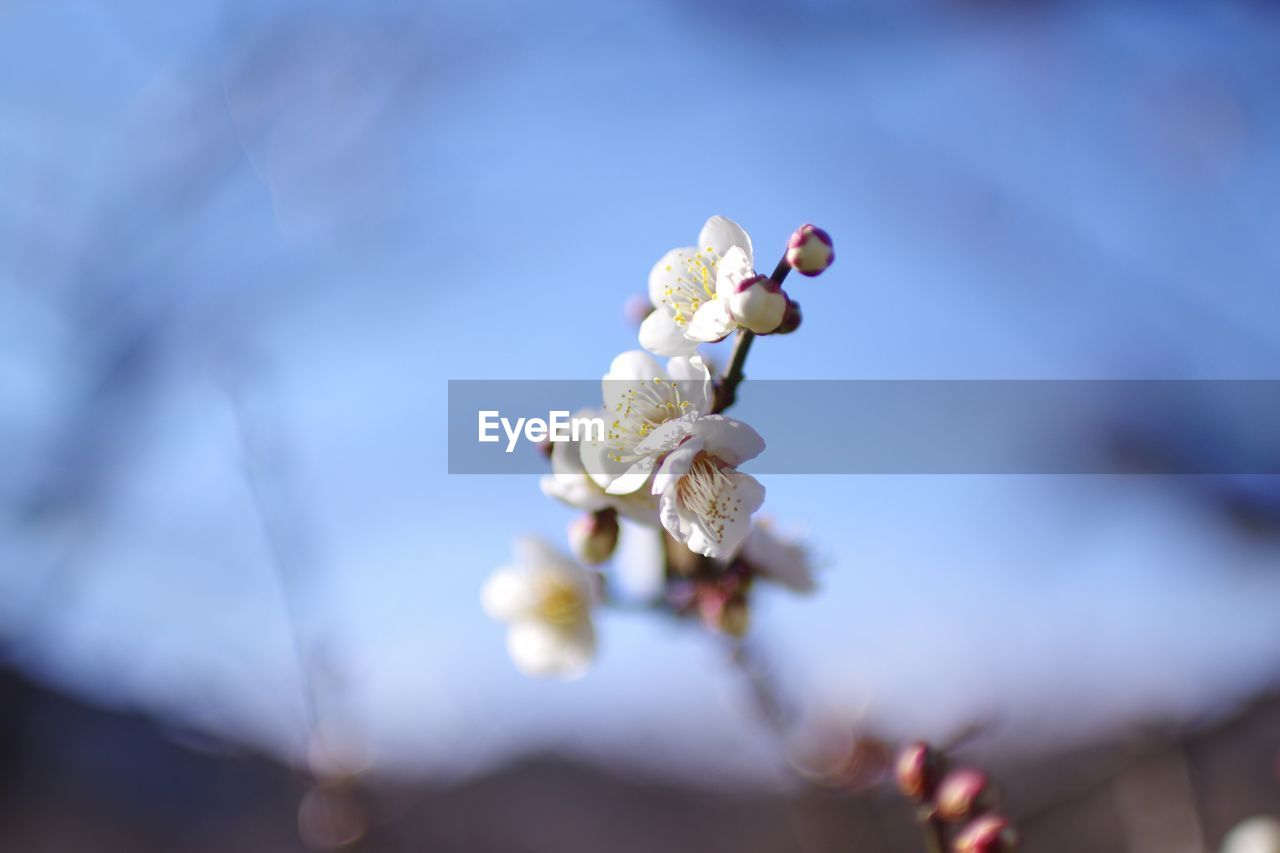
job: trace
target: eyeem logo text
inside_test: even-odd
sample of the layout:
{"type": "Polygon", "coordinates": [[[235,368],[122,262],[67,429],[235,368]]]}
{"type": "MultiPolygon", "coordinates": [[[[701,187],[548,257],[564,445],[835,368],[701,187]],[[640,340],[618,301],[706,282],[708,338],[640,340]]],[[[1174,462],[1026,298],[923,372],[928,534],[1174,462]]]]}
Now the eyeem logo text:
{"type": "Polygon", "coordinates": [[[517,418],[514,423],[496,410],[479,410],[478,415],[478,441],[482,443],[496,443],[500,441],[499,428],[505,433],[507,440],[506,453],[512,453],[521,436],[531,443],[538,443],[547,440],[552,442],[581,441],[603,441],[605,437],[605,423],[602,417],[570,417],[570,412],[566,410],[549,411],[547,419],[537,418],[517,418]]]}

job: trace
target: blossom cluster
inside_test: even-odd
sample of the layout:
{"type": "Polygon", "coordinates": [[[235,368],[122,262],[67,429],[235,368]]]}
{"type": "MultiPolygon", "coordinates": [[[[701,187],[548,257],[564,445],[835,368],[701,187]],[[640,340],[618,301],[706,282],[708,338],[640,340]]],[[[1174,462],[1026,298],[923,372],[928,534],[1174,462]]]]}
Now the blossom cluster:
{"type": "Polygon", "coordinates": [[[544,494],[584,513],[568,526],[572,557],[537,539],[518,543],[515,563],[498,571],[486,584],[482,598],[487,613],[508,625],[508,649],[518,668],[533,676],[575,677],[587,671],[597,643],[591,611],[607,599],[605,576],[595,569],[615,554],[623,520],[663,531],[665,595],[657,606],[677,616],[695,616],[714,629],[740,636],[747,628],[747,595],[757,577],[806,593],[815,586],[808,549],[755,517],[766,499],[764,485],[739,467],[765,451],[765,439],[750,425],[721,413],[731,404],[747,349],[753,336],[792,333],[801,325],[799,307],[781,287],[790,269],[807,276],[819,275],[835,260],[830,236],[810,224],[796,230],[771,276],[756,272],[751,237],[734,221],[715,215],[702,228],[695,245],[675,248],[661,256],[648,275],[649,310],[639,325],[637,348],[614,357],[602,380],[601,407],[576,413],[575,417],[603,418],[607,433],[550,445],[551,472],[540,481],[544,494]],[[699,348],[737,334],[734,362],[723,377],[715,379],[699,348]]]}

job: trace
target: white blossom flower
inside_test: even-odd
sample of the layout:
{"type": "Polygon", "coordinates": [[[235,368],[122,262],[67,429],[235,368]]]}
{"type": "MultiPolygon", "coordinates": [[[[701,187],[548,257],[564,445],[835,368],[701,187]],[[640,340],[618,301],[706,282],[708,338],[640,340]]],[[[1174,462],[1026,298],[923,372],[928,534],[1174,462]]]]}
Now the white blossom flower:
{"type": "MultiPolygon", "coordinates": [[[[567,505],[591,513],[610,508],[617,510],[620,514],[635,521],[657,527],[657,498],[646,491],[638,491],[621,495],[610,494],[588,473],[583,461],[584,441],[559,441],[552,444],[551,459],[552,472],[541,479],[540,486],[544,494],[567,505]]],[[[603,410],[584,409],[574,414],[575,418],[605,418],[608,424],[608,413],[603,410]]]]}
{"type": "Polygon", "coordinates": [[[692,421],[687,435],[668,453],[654,477],[652,492],[660,496],[659,513],[662,524],[670,535],[696,553],[716,559],[728,558],[737,550],[750,530],[751,516],[764,502],[764,488],[755,478],[736,470],[736,466],[758,455],[764,448],[764,440],[748,424],[718,415],[709,415],[692,421]]]}
{"type": "Polygon", "coordinates": [[[589,476],[611,495],[628,495],[641,490],[653,471],[660,450],[645,441],[660,427],[677,421],[684,435],[693,420],[709,411],[713,399],[710,373],[699,356],[671,358],[664,369],[650,354],[634,349],[616,356],[602,382],[607,430],[604,442],[583,441],[581,452],[582,463],[589,476]]]}
{"type": "Polygon", "coordinates": [[[807,546],[799,539],[781,535],[770,519],[762,518],[754,523],[744,542],[738,557],[760,576],[800,593],[811,593],[817,588],[812,556],[807,546]]]}
{"type": "Polygon", "coordinates": [[[722,216],[713,216],[704,225],[699,235],[697,246],[677,248],[666,253],[652,268],[649,278],[649,295],[655,310],[640,324],[639,337],[641,345],[658,355],[671,356],[687,355],[694,352],[699,343],[720,340],[737,328],[738,322],[730,312],[729,299],[739,282],[754,277],[753,254],[750,238],[738,224],[722,216]]]}
{"type": "Polygon", "coordinates": [[[1228,833],[1221,846],[1221,853],[1280,853],[1280,820],[1266,815],[1248,819],[1240,823],[1228,833]]]}
{"type": "Polygon", "coordinates": [[[500,568],[490,577],[482,591],[482,605],[490,617],[508,624],[507,648],[517,668],[529,676],[571,679],[584,675],[594,657],[596,641],[591,612],[595,599],[595,583],[592,575],[584,568],[540,539],[526,538],[515,543],[515,565],[500,568]]]}

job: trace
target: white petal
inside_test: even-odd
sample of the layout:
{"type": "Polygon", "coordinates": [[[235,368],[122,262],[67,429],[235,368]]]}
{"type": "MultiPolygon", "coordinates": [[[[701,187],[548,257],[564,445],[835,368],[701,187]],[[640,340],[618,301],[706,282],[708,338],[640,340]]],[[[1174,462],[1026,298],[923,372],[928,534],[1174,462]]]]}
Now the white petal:
{"type": "Polygon", "coordinates": [[[758,572],[772,581],[801,593],[813,592],[817,587],[813,565],[808,548],[800,541],[782,537],[775,532],[768,520],[760,520],[754,524],[742,547],[740,558],[758,572]]]}
{"type": "Polygon", "coordinates": [[[618,511],[622,515],[631,520],[649,527],[655,527],[659,524],[658,511],[658,499],[646,490],[638,490],[627,495],[609,496],[611,503],[618,511]]]}
{"type": "Polygon", "coordinates": [[[727,299],[717,298],[705,303],[696,311],[685,332],[688,337],[698,341],[709,342],[721,340],[736,328],[737,324],[730,313],[727,299]]]}
{"type": "Polygon", "coordinates": [[[643,387],[656,378],[665,377],[665,373],[660,363],[648,353],[640,350],[630,350],[615,357],[608,371],[602,379],[602,395],[604,402],[604,410],[603,414],[606,418],[615,417],[620,405],[624,405],[629,394],[637,387],[643,387]]]}
{"type": "Polygon", "coordinates": [[[638,335],[639,343],[646,349],[658,355],[670,357],[671,356],[689,355],[696,351],[697,342],[685,337],[683,328],[679,326],[667,311],[660,309],[649,314],[641,324],[638,335]]]}
{"type": "Polygon", "coordinates": [[[669,251],[653,266],[649,275],[648,285],[650,301],[656,309],[664,311],[663,300],[669,290],[676,289],[678,279],[685,271],[685,258],[692,258],[699,250],[693,247],[684,247],[669,251]]]}
{"type": "Polygon", "coordinates": [[[701,439],[695,437],[681,445],[666,456],[655,477],[652,493],[656,495],[665,494],[675,483],[678,479],[688,473],[697,455],[703,448],[703,443],[701,439]]]}
{"type": "Polygon", "coordinates": [[[685,543],[689,536],[691,528],[689,523],[681,512],[676,488],[672,485],[661,496],[659,506],[659,514],[660,522],[669,535],[676,541],[681,544],[685,543]]]}
{"type": "Polygon", "coordinates": [[[580,677],[588,670],[595,653],[596,643],[594,628],[590,620],[583,620],[570,626],[557,626],[534,620],[523,620],[510,625],[507,636],[508,651],[518,669],[530,676],[569,679],[580,677]]]}
{"type": "Polygon", "coordinates": [[[488,616],[498,621],[508,622],[525,617],[536,605],[536,595],[526,574],[517,568],[507,567],[498,570],[488,578],[481,590],[481,600],[482,606],[488,616]]]}
{"type": "Polygon", "coordinates": [[[763,504],[765,491],[763,486],[751,476],[737,471],[725,470],[724,474],[732,483],[731,491],[726,494],[737,502],[734,513],[727,518],[720,520],[716,529],[709,529],[701,518],[682,510],[681,514],[684,521],[689,524],[690,530],[686,545],[692,551],[714,559],[728,559],[739,549],[751,528],[751,515],[763,504]]]}
{"type": "Polygon", "coordinates": [[[743,280],[756,275],[749,253],[737,248],[728,251],[718,264],[716,286],[717,300],[727,300],[735,294],[738,284],[743,280]]]}
{"type": "Polygon", "coordinates": [[[626,495],[640,490],[648,480],[652,473],[655,465],[655,457],[647,456],[638,460],[626,471],[611,482],[605,490],[609,495],[626,495]]]}
{"type": "Polygon", "coordinates": [[[543,476],[540,480],[540,487],[543,494],[570,507],[592,512],[607,508],[610,504],[608,498],[600,486],[585,474],[563,475],[552,474],[543,476]]]}
{"type": "Polygon", "coordinates": [[[660,363],[648,353],[641,350],[628,350],[618,355],[612,360],[609,370],[603,378],[606,382],[619,380],[646,381],[666,375],[660,363]]]}
{"type": "Polygon", "coordinates": [[[598,441],[585,441],[581,443],[580,457],[587,474],[600,489],[606,490],[612,482],[624,473],[630,467],[630,463],[616,460],[611,449],[607,443],[598,441]]]}
{"type": "Polygon", "coordinates": [[[696,412],[690,412],[678,418],[662,423],[647,436],[635,445],[634,451],[639,454],[655,457],[672,450],[692,434],[694,425],[699,416],[696,412]]]}
{"type": "Polygon", "coordinates": [[[704,441],[706,451],[732,465],[736,466],[759,455],[765,448],[765,441],[754,429],[744,422],[718,415],[710,415],[698,419],[693,426],[693,433],[704,441]]]}
{"type": "Polygon", "coordinates": [[[752,257],[752,246],[750,238],[742,228],[734,221],[722,216],[712,216],[704,225],[700,233],[698,249],[703,250],[711,249],[723,257],[731,247],[739,247],[744,251],[749,263],[752,257]]]}
{"type": "Polygon", "coordinates": [[[710,408],[713,396],[713,388],[710,371],[699,355],[688,357],[676,357],[669,360],[667,366],[668,376],[676,382],[682,399],[691,402],[699,414],[705,414],[710,408]]]}

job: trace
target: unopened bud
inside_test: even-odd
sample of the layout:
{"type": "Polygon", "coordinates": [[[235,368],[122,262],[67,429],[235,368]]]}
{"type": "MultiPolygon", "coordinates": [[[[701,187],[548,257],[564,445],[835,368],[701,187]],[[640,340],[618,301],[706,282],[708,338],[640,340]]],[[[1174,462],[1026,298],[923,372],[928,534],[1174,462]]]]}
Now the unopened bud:
{"type": "Polygon", "coordinates": [[[603,563],[611,557],[617,545],[619,534],[619,528],[616,511],[607,509],[581,516],[569,525],[568,538],[572,551],[583,562],[590,565],[603,563]]]}
{"type": "Polygon", "coordinates": [[[947,774],[939,784],[935,798],[938,817],[948,821],[959,821],[968,818],[986,804],[989,794],[987,775],[978,770],[970,768],[960,768],[947,774]]]}
{"type": "Polygon", "coordinates": [[[976,819],[963,828],[957,835],[954,841],[954,849],[956,853],[1011,853],[1016,850],[1017,842],[1016,834],[1006,818],[996,815],[986,815],[976,819]]]}
{"type": "Polygon", "coordinates": [[[834,260],[833,242],[827,232],[810,224],[805,224],[795,231],[789,241],[785,258],[792,268],[806,276],[816,276],[826,270],[834,260]]]}
{"type": "Polygon", "coordinates": [[[899,752],[895,766],[895,776],[898,788],[903,795],[916,802],[921,802],[930,797],[937,780],[938,760],[935,752],[927,743],[917,742],[908,745],[899,752]]]}
{"type": "Polygon", "coordinates": [[[800,327],[802,319],[800,307],[799,303],[789,298],[782,322],[774,332],[774,334],[788,334],[794,332],[800,327]]]}
{"type": "Polygon", "coordinates": [[[734,293],[729,297],[729,310],[734,319],[742,326],[758,334],[767,334],[775,331],[782,322],[786,311],[787,299],[780,286],[767,276],[758,275],[739,281],[734,293]]]}

